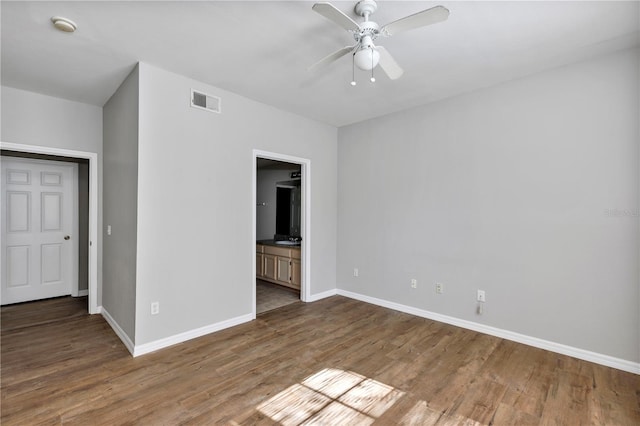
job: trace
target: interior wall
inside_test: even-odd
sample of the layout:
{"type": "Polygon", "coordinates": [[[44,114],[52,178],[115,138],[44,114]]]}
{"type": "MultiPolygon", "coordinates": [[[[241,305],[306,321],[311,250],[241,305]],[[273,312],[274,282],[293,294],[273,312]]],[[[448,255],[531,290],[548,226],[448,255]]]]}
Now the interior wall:
{"type": "Polygon", "coordinates": [[[311,205],[311,295],[335,288],[337,141],[337,129],[152,66],[140,63],[140,107],[138,189],[138,248],[136,346],[252,313],[255,242],[253,232],[253,150],[256,149],[310,159],[312,196],[311,205]],[[218,114],[190,107],[191,88],[222,98],[222,113],[218,114]],[[160,313],[152,317],[149,305],[159,301],[160,313]]]}
{"type": "Polygon", "coordinates": [[[639,226],[640,56],[638,50],[627,50],[410,110],[341,128],[339,134],[337,288],[635,362],[640,362],[639,226]],[[476,289],[486,290],[483,316],[477,314],[476,289]],[[444,294],[435,294],[436,281],[444,284],[444,294]],[[411,288],[410,279],[417,278],[418,288],[411,288]],[[353,267],[359,267],[359,277],[353,277],[353,267]]]}
{"type": "MultiPolygon", "coordinates": [[[[4,142],[98,153],[98,227],[102,229],[102,108],[95,106],[53,97],[14,88],[3,86],[0,89],[1,116],[0,123],[0,139],[4,142]]],[[[102,275],[102,236],[97,234],[96,239],[98,270],[98,289],[101,289],[102,275]]],[[[97,294],[98,307],[101,305],[101,294],[97,294]]]]}
{"type": "Polygon", "coordinates": [[[137,66],[105,105],[104,109],[104,218],[105,228],[111,227],[111,236],[104,230],[103,275],[103,307],[134,343],[135,337],[137,230],[138,123],[139,89],[139,71],[137,66]]]}
{"type": "Polygon", "coordinates": [[[256,193],[257,191],[256,226],[256,240],[264,240],[273,239],[276,232],[276,183],[278,182],[291,180],[290,173],[296,171],[300,171],[300,166],[293,166],[288,170],[258,169],[257,174],[256,193]]]}
{"type": "Polygon", "coordinates": [[[100,154],[102,150],[102,108],[95,106],[53,97],[5,86],[1,86],[2,115],[0,136],[3,142],[7,142],[74,150],[92,152],[100,154]]]}

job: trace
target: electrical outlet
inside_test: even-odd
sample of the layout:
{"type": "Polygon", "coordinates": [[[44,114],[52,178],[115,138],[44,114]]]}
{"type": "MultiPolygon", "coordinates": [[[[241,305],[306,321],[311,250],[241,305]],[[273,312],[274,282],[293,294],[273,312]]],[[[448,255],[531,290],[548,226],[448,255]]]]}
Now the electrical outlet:
{"type": "Polygon", "coordinates": [[[152,302],[151,305],[151,315],[155,315],[159,314],[159,302],[152,302]]]}
{"type": "Polygon", "coordinates": [[[436,293],[439,294],[443,294],[444,290],[444,286],[443,283],[438,283],[440,282],[436,283],[436,293]]]}
{"type": "Polygon", "coordinates": [[[411,287],[415,289],[416,287],[417,289],[417,280],[415,279],[411,279],[411,287]]]}
{"type": "Polygon", "coordinates": [[[353,271],[353,275],[354,277],[358,277],[359,275],[359,270],[358,268],[354,268],[353,271]]]}
{"type": "Polygon", "coordinates": [[[477,290],[477,301],[480,302],[484,302],[486,301],[485,292],[484,290],[477,290]]]}

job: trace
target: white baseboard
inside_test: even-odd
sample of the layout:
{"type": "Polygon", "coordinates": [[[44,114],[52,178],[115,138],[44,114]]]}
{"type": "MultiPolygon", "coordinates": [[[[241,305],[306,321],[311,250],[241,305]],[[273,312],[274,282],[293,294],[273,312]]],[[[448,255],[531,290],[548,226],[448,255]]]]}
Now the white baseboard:
{"type": "Polygon", "coordinates": [[[159,350],[160,349],[170,346],[208,334],[241,324],[253,320],[253,316],[251,314],[247,314],[227,320],[181,333],[141,345],[136,345],[132,351],[132,355],[135,357],[159,350]]]}
{"type": "Polygon", "coordinates": [[[633,373],[640,374],[640,363],[638,363],[553,342],[481,324],[474,322],[432,312],[413,307],[344,290],[338,289],[336,293],[343,296],[406,313],[490,335],[502,338],[557,353],[633,373]]]}
{"type": "Polygon", "coordinates": [[[81,297],[88,296],[89,292],[88,289],[83,289],[85,290],[80,290],[78,291],[78,295],[75,297],[81,297]]]}
{"type": "Polygon", "coordinates": [[[132,355],[134,355],[134,345],[130,338],[124,331],[110,314],[102,306],[98,306],[98,311],[103,317],[111,327],[132,355]]]}
{"type": "Polygon", "coordinates": [[[326,298],[333,296],[337,294],[337,290],[336,289],[332,289],[327,291],[311,295],[310,296],[308,300],[305,301],[307,302],[313,302],[326,298]]]}

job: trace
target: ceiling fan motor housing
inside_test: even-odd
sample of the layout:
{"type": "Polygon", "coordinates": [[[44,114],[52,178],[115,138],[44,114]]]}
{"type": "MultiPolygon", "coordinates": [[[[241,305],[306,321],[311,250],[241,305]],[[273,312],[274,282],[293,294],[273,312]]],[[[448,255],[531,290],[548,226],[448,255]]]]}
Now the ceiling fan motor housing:
{"type": "Polygon", "coordinates": [[[354,34],[355,40],[360,44],[354,53],[354,63],[359,68],[367,71],[373,69],[378,65],[380,56],[379,52],[375,48],[373,42],[379,34],[379,25],[375,22],[367,20],[359,25],[360,27],[360,31],[354,34]]]}
{"type": "Polygon", "coordinates": [[[359,29],[360,30],[354,33],[354,38],[360,45],[358,50],[374,47],[372,41],[376,39],[379,34],[380,27],[377,23],[369,20],[369,16],[377,10],[377,3],[373,0],[361,0],[354,6],[355,13],[365,18],[363,23],[358,24],[359,29]]]}
{"type": "Polygon", "coordinates": [[[367,21],[360,24],[360,31],[354,35],[357,41],[365,36],[369,36],[374,40],[379,34],[379,25],[375,22],[371,21],[367,21]]]}

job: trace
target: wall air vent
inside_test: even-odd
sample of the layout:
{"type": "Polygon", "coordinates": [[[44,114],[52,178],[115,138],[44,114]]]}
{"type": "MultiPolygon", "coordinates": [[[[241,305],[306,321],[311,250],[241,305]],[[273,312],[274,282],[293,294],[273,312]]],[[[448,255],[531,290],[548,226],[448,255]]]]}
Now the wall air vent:
{"type": "Polygon", "coordinates": [[[221,98],[203,93],[195,90],[191,89],[191,107],[202,109],[210,112],[221,113],[221,98]]]}

